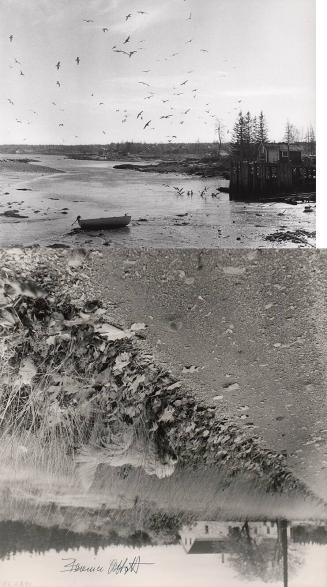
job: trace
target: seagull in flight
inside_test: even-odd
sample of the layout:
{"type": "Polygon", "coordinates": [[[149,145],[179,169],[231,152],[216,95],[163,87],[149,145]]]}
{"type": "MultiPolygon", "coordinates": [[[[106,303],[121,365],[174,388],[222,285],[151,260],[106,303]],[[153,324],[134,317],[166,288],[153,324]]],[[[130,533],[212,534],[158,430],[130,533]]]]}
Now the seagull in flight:
{"type": "Polygon", "coordinates": [[[15,63],[21,65],[21,61],[20,63],[15,57],[15,63]]]}
{"type": "Polygon", "coordinates": [[[151,120],[149,120],[144,126],[143,130],[147,128],[151,123],[151,120]]]}
{"type": "Polygon", "coordinates": [[[142,15],[149,14],[147,12],[143,11],[137,11],[137,13],[142,15]]]}
{"type": "Polygon", "coordinates": [[[142,115],[144,111],[143,110],[139,112],[137,116],[137,119],[139,119],[142,115]]]}
{"type": "Polygon", "coordinates": [[[89,23],[93,23],[95,21],[91,19],[83,19],[83,22],[89,23]]]}
{"type": "Polygon", "coordinates": [[[135,50],[134,51],[130,51],[128,54],[130,59],[133,55],[134,54],[136,54],[138,52],[135,50]]]}
{"type": "Polygon", "coordinates": [[[125,40],[123,44],[124,44],[128,43],[130,39],[130,34],[125,40]]]}
{"type": "Polygon", "coordinates": [[[61,65],[61,63],[59,60],[56,65],[57,70],[59,70],[61,65]]]}
{"type": "Polygon", "coordinates": [[[56,84],[58,87],[61,87],[61,85],[59,81],[57,81],[56,84]]]}
{"type": "Polygon", "coordinates": [[[21,70],[20,72],[20,76],[24,76],[24,74],[21,70]]]}
{"type": "Polygon", "coordinates": [[[10,42],[12,42],[13,41],[13,37],[12,33],[9,37],[10,42]]]}
{"type": "Polygon", "coordinates": [[[14,101],[13,103],[12,99],[9,98],[8,101],[11,105],[14,105],[14,101]]]}
{"type": "Polygon", "coordinates": [[[77,64],[78,66],[80,62],[80,58],[77,56],[75,60],[77,64]]]}
{"type": "Polygon", "coordinates": [[[108,32],[109,29],[107,27],[103,27],[102,30],[104,33],[108,32]]]}
{"type": "Polygon", "coordinates": [[[58,125],[59,127],[63,127],[65,125],[63,123],[59,123],[58,125]]]}
{"type": "Polygon", "coordinates": [[[151,87],[152,86],[148,83],[141,81],[139,82],[138,83],[145,86],[151,87]]]}
{"type": "Polygon", "coordinates": [[[187,43],[184,44],[192,43],[193,41],[193,39],[191,39],[185,42],[187,43]]]}
{"type": "Polygon", "coordinates": [[[131,19],[132,14],[130,13],[125,17],[125,21],[127,21],[130,17],[131,19]]]}
{"type": "Polygon", "coordinates": [[[189,80],[186,80],[179,85],[186,85],[186,82],[187,84],[189,80]]]}

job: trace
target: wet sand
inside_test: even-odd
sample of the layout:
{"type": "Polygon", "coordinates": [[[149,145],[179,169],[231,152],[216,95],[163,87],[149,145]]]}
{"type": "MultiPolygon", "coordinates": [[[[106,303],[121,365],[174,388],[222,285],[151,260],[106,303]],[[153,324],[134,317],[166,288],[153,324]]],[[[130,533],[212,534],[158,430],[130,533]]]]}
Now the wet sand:
{"type": "Polygon", "coordinates": [[[35,156],[39,163],[24,164],[28,171],[22,169],[20,164],[12,164],[1,171],[0,186],[0,214],[12,211],[25,218],[0,216],[0,246],[62,245],[67,246],[186,248],[291,248],[315,246],[315,206],[311,213],[304,213],[305,206],[304,202],[295,206],[279,202],[259,203],[230,202],[228,194],[219,192],[219,187],[226,187],[228,181],[222,178],[202,178],[184,175],[151,173],[144,174],[139,171],[114,169],[115,162],[80,161],[48,156],[35,156]],[[76,229],[72,225],[78,215],[85,217],[96,217],[125,214],[133,215],[130,227],[121,230],[84,232],[76,229]],[[176,187],[184,190],[184,196],[177,195],[176,187]]]}

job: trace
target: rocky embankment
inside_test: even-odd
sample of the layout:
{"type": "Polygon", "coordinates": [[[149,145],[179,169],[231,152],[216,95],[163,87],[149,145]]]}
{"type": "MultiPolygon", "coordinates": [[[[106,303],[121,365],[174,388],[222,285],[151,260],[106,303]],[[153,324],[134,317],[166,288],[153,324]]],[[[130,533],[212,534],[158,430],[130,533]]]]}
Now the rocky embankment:
{"type": "Polygon", "coordinates": [[[119,164],[114,166],[115,169],[140,171],[144,173],[148,172],[155,173],[175,173],[180,174],[195,175],[203,177],[223,177],[227,179],[229,178],[229,168],[228,163],[224,163],[211,159],[198,160],[188,159],[189,160],[173,161],[162,161],[158,163],[150,164],[128,163],[119,164]]]}
{"type": "Polygon", "coordinates": [[[159,455],[172,451],[176,455],[179,467],[196,468],[206,466],[222,467],[227,479],[243,473],[257,479],[259,485],[267,492],[293,494],[315,499],[311,491],[287,469],[286,460],[283,455],[262,447],[258,438],[248,436],[245,430],[223,415],[217,407],[203,404],[190,394],[184,382],[176,379],[171,372],[157,363],[152,355],[146,354],[141,344],[146,332],[145,324],[132,324],[126,329],[118,327],[112,319],[110,308],[103,307],[99,300],[88,299],[83,293],[84,258],[78,251],[40,251],[32,256],[31,251],[2,251],[0,258],[2,269],[0,276],[0,329],[2,349],[2,383],[1,410],[6,416],[3,420],[1,433],[6,434],[24,430],[38,438],[46,450],[49,443],[60,436],[65,454],[62,458],[71,458],[80,445],[86,445],[95,433],[109,443],[110,429],[118,424],[136,427],[142,422],[158,448],[159,455]]]}

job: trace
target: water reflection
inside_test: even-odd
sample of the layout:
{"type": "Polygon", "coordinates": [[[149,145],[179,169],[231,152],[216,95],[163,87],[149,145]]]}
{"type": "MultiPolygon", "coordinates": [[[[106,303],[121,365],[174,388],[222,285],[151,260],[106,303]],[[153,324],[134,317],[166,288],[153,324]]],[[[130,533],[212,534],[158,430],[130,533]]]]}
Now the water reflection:
{"type": "Polygon", "coordinates": [[[131,578],[134,585],[146,586],[152,584],[170,586],[196,585],[194,580],[201,575],[205,585],[213,584],[207,579],[228,580],[230,585],[237,587],[247,584],[256,586],[268,583],[273,586],[316,587],[324,584],[325,575],[310,575],[314,565],[323,571],[327,552],[327,525],[326,521],[273,519],[250,520],[246,518],[228,521],[202,520],[178,524],[177,518],[160,518],[160,529],[137,530],[132,534],[126,535],[113,532],[103,535],[90,532],[78,533],[56,526],[49,527],[18,521],[0,521],[0,562],[1,576],[10,581],[15,576],[17,580],[31,581],[38,586],[37,576],[42,576],[42,587],[52,586],[63,587],[74,584],[88,585],[92,574],[92,585],[104,585],[108,577],[108,567],[112,569],[110,583],[128,585],[131,578]],[[112,571],[134,562],[135,566],[130,573],[112,571]],[[165,536],[170,534],[175,538],[168,545],[165,536]],[[46,565],[49,570],[48,581],[43,573],[46,565]],[[103,570],[94,572],[95,565],[103,570]],[[136,561],[143,563],[138,567],[136,561]],[[17,566],[20,561],[24,567],[17,566]],[[27,564],[28,556],[31,564],[27,564]]]}

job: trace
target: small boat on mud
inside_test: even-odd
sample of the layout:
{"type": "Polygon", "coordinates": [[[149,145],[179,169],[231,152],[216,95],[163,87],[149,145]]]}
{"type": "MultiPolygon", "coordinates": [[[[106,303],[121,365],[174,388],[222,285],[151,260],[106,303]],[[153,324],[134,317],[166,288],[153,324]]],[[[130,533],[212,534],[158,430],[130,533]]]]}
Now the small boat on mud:
{"type": "Polygon", "coordinates": [[[81,228],[85,230],[90,229],[116,229],[126,227],[131,221],[131,216],[126,214],[123,216],[113,217],[109,217],[90,219],[83,219],[79,215],[76,220],[81,228]]]}

